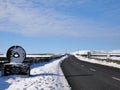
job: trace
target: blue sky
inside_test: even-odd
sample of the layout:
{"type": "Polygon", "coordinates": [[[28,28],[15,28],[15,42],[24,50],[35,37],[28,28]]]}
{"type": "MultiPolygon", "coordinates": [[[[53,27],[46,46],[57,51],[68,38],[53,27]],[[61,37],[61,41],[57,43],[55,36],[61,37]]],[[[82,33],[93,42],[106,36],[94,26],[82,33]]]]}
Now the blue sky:
{"type": "Polygon", "coordinates": [[[72,52],[78,50],[116,50],[120,49],[120,0],[0,0],[0,53],[6,53],[7,50],[10,46],[15,45],[19,45],[23,47],[27,52],[28,53],[62,53],[67,52],[65,51],[72,52]]]}

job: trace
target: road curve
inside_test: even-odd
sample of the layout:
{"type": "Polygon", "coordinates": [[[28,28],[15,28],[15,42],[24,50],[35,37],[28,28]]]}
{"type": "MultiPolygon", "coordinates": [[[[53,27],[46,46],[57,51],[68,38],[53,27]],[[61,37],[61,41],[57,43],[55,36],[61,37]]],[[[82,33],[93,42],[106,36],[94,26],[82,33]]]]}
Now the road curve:
{"type": "Polygon", "coordinates": [[[120,69],[109,67],[101,65],[93,64],[86,62],[78,60],[77,58],[71,55],[63,61],[61,65],[61,67],[66,78],[72,89],[73,90],[120,90],[120,69]]]}

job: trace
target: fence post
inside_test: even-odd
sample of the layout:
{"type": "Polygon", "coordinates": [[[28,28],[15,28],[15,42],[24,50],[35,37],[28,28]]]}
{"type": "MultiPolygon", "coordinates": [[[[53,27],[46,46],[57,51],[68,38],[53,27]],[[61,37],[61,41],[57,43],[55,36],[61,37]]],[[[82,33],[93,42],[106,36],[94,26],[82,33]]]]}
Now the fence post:
{"type": "Polygon", "coordinates": [[[88,58],[91,58],[91,52],[88,52],[87,55],[88,58]]]}

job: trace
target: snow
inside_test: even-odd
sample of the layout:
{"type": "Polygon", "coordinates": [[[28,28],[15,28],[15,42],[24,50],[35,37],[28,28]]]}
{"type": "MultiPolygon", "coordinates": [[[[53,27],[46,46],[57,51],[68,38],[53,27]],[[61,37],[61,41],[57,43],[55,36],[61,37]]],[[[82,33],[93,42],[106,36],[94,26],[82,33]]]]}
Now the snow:
{"type": "Polygon", "coordinates": [[[82,54],[80,55],[84,54],[88,54],[86,53],[91,52],[91,54],[116,54],[120,55],[120,50],[114,50],[110,51],[102,50],[80,50],[73,53],[74,54],[82,54]]]}
{"type": "Polygon", "coordinates": [[[0,54],[0,57],[6,57],[6,55],[4,54],[0,54]]]}
{"type": "Polygon", "coordinates": [[[35,55],[26,55],[26,57],[45,57],[43,58],[48,57],[52,57],[54,55],[50,54],[45,55],[47,54],[35,54],[37,55],[33,54],[35,55]]]}
{"type": "MultiPolygon", "coordinates": [[[[0,77],[0,90],[6,90],[4,89],[9,90],[71,90],[70,86],[68,84],[67,80],[66,80],[62,71],[60,67],[60,63],[66,58],[68,57],[66,56],[63,57],[59,59],[51,60],[50,62],[46,62],[32,65],[31,68],[31,74],[30,76],[14,75],[2,77],[0,77]]],[[[1,71],[0,73],[1,75],[1,71]]]]}
{"type": "Polygon", "coordinates": [[[120,50],[112,50],[111,53],[120,53],[120,50]]]}
{"type": "Polygon", "coordinates": [[[81,54],[79,55],[84,54],[88,54],[86,53],[90,52],[90,50],[80,50],[73,53],[74,54],[81,54]]]}
{"type": "Polygon", "coordinates": [[[116,60],[120,61],[120,57],[110,57],[110,59],[115,60],[116,60]]]}
{"type": "Polygon", "coordinates": [[[81,50],[77,51],[71,54],[73,54],[76,55],[74,54],[79,55],[88,55],[88,52],[90,52],[91,56],[91,58],[96,58],[105,59],[110,58],[108,59],[116,60],[120,61],[120,50],[104,51],[106,50],[93,50],[95,51],[87,50],[81,50]],[[111,55],[113,56],[110,56],[111,55]]]}
{"type": "Polygon", "coordinates": [[[113,67],[120,68],[120,64],[114,63],[112,62],[100,61],[93,59],[86,58],[81,56],[79,56],[75,54],[73,55],[80,60],[88,62],[93,63],[104,65],[113,67]]]}

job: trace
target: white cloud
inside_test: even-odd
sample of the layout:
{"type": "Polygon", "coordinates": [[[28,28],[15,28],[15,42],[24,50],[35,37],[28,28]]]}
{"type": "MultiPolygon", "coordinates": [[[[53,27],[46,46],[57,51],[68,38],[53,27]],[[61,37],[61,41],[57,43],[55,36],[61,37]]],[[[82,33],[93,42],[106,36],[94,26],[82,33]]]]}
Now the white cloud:
{"type": "MultiPolygon", "coordinates": [[[[0,3],[0,31],[2,31],[18,33],[29,36],[43,36],[62,35],[78,37],[90,37],[94,35],[99,36],[105,32],[105,36],[106,34],[106,29],[111,29],[107,27],[104,27],[104,28],[99,25],[95,24],[97,22],[90,21],[83,18],[82,18],[79,20],[78,21],[76,17],[74,17],[62,14],[57,11],[52,7],[51,6],[57,2],[54,0],[46,1],[39,1],[38,3],[32,2],[26,2],[26,0],[21,0],[13,1],[15,0],[7,1],[1,0],[0,3]]],[[[65,2],[62,0],[61,3],[65,4],[63,5],[67,4],[68,0],[65,0],[65,2]]],[[[70,1],[69,4],[71,3],[70,1]]],[[[85,0],[81,0],[83,1],[85,0]]]]}

